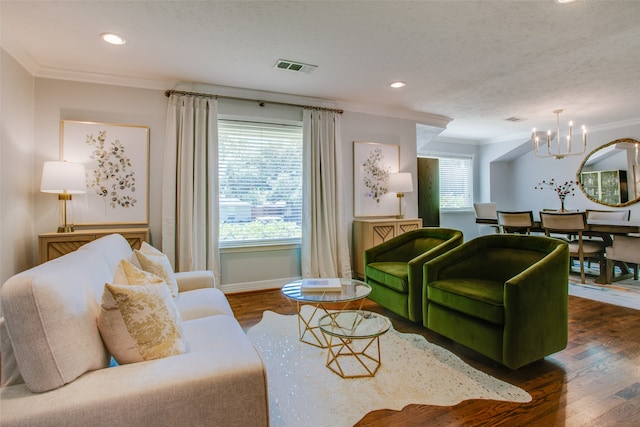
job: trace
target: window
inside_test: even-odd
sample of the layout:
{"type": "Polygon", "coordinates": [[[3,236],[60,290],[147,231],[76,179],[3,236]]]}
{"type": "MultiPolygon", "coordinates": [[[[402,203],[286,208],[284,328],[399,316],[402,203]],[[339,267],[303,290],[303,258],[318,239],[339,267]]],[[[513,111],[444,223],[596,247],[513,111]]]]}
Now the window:
{"type": "Polygon", "coordinates": [[[301,238],[302,192],[302,124],[284,124],[220,119],[218,123],[219,139],[219,202],[220,242],[221,247],[299,242],[301,238]]]}
{"type": "Polygon", "coordinates": [[[463,210],[472,209],[473,197],[473,157],[439,155],[434,157],[439,158],[440,208],[443,210],[463,210]]]}

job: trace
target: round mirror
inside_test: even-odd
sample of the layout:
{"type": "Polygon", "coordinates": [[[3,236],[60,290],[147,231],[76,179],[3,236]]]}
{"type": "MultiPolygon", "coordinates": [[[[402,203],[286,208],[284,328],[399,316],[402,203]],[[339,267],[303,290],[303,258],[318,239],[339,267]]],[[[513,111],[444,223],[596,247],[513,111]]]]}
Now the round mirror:
{"type": "Polygon", "coordinates": [[[640,202],[640,171],[639,156],[640,142],[633,139],[625,138],[610,142],[595,149],[586,156],[577,171],[576,178],[585,196],[595,202],[612,207],[621,207],[640,202]]]}

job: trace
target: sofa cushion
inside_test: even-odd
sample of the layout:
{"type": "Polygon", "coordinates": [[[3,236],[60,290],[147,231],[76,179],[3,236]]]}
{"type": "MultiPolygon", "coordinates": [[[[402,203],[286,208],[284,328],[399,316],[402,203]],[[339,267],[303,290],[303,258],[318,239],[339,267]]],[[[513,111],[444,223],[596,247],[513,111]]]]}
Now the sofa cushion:
{"type": "Polygon", "coordinates": [[[183,321],[221,314],[233,316],[233,312],[223,292],[215,288],[204,288],[202,289],[196,289],[179,293],[178,298],[174,300],[183,321]]]}
{"type": "Polygon", "coordinates": [[[164,279],[171,293],[171,294],[175,299],[178,295],[178,286],[173,269],[167,256],[160,251],[145,242],[142,243],[140,250],[134,250],[138,261],[143,269],[156,275],[164,279]]]}
{"type": "Polygon", "coordinates": [[[366,276],[382,285],[390,288],[396,291],[404,293],[408,293],[408,266],[406,262],[376,262],[366,265],[366,276]]]}
{"type": "Polygon", "coordinates": [[[477,279],[450,279],[436,281],[429,283],[427,287],[427,296],[428,300],[454,310],[492,323],[501,325],[504,324],[504,284],[496,281],[477,279]]]}
{"type": "Polygon", "coordinates": [[[170,294],[168,289],[162,280],[157,280],[153,283],[145,285],[122,285],[106,284],[102,299],[100,314],[98,318],[98,326],[107,348],[118,363],[124,364],[156,359],[184,353],[185,349],[180,315],[170,294]]]}

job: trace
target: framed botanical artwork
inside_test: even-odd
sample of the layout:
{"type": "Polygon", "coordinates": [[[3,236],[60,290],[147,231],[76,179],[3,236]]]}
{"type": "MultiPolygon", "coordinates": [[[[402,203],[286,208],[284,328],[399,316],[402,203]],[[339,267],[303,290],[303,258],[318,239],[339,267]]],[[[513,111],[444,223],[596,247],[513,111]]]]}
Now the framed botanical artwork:
{"type": "Polygon", "coordinates": [[[397,215],[398,205],[396,194],[387,192],[389,173],[399,172],[399,145],[370,142],[362,142],[354,141],[353,155],[354,163],[354,217],[387,217],[397,215]]]}
{"type": "Polygon", "coordinates": [[[63,160],[85,164],[87,193],[73,196],[73,213],[75,225],[131,225],[148,224],[149,144],[149,128],[144,126],[114,124],[63,120],[61,124],[61,152],[63,160]]]}

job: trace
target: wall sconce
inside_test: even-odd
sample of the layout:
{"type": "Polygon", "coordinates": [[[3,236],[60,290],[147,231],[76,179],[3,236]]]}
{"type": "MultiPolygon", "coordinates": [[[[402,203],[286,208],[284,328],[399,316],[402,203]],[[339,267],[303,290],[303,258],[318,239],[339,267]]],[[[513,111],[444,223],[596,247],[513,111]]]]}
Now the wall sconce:
{"type": "Polygon", "coordinates": [[[44,163],[40,191],[46,193],[58,194],[58,198],[60,207],[58,223],[59,222],[58,232],[74,232],[73,224],[68,224],[67,219],[67,202],[72,200],[72,194],[80,194],[86,192],[85,168],[82,164],[63,161],[49,161],[44,163]]]}
{"type": "Polygon", "coordinates": [[[390,173],[388,183],[388,191],[397,193],[399,204],[399,215],[397,215],[397,219],[402,219],[405,217],[402,213],[402,200],[404,196],[404,193],[411,192],[413,191],[412,177],[411,173],[390,173]]]}

